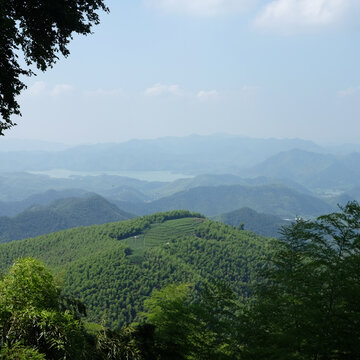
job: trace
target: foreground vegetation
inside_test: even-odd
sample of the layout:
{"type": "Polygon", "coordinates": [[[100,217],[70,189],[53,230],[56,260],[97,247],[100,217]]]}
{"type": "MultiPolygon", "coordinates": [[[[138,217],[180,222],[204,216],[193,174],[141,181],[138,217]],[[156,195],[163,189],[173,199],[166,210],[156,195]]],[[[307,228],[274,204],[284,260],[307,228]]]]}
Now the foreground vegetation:
{"type": "MultiPolygon", "coordinates": [[[[297,360],[324,359],[360,359],[360,310],[358,300],[360,293],[360,205],[351,201],[339,212],[319,217],[316,221],[298,221],[283,230],[281,239],[271,239],[271,251],[265,247],[260,248],[266,256],[254,267],[247,267],[241,282],[231,277],[232,271],[227,262],[215,264],[208,257],[209,265],[197,268],[201,277],[201,268],[207,271],[213,267],[224,275],[221,282],[214,279],[195,283],[186,279],[186,272],[180,282],[173,278],[167,286],[152,291],[150,296],[143,299],[142,311],[136,311],[136,322],[117,329],[85,322],[83,304],[60,290],[52,276],[38,260],[26,259],[17,261],[0,281],[0,353],[2,357],[12,359],[227,359],[292,359],[297,360]],[[221,271],[223,265],[227,266],[227,271],[221,271]]],[[[201,246],[206,254],[206,242],[218,245],[212,248],[215,259],[220,260],[215,253],[220,252],[225,260],[236,247],[226,252],[224,245],[231,245],[231,239],[241,243],[240,231],[224,225],[195,218],[197,225],[190,223],[191,215],[179,218],[187,232],[196,231],[193,237],[173,239],[174,251],[179,247],[194,249],[201,246]]],[[[149,233],[158,231],[163,223],[167,229],[172,225],[159,219],[172,216],[166,213],[127,222],[133,233],[138,233],[141,221],[148,224],[149,233]]],[[[126,232],[113,224],[112,235],[119,242],[125,240],[126,232]]],[[[193,258],[184,259],[185,264],[201,264],[206,260],[197,253],[193,258]]],[[[166,248],[154,242],[150,245],[149,252],[166,248]]],[[[139,264],[140,258],[146,259],[146,253],[136,255],[134,264],[139,264]]],[[[249,262],[254,252],[241,255],[249,262]]],[[[129,254],[122,258],[131,257],[131,247],[124,247],[129,254]]],[[[116,277],[109,280],[104,276],[102,281],[116,281],[116,277]]],[[[192,254],[184,251],[183,256],[192,254]]]]}
{"type": "Polygon", "coordinates": [[[4,270],[10,266],[14,260],[20,257],[33,257],[41,260],[54,271],[63,283],[65,293],[75,296],[83,301],[88,310],[88,320],[102,322],[115,330],[135,320],[139,312],[143,311],[143,302],[152,292],[173,283],[192,283],[197,287],[211,279],[228,281],[230,286],[239,296],[247,291],[246,284],[253,279],[256,269],[263,265],[263,255],[268,244],[267,240],[245,231],[239,231],[233,227],[204,219],[201,215],[184,211],[174,211],[166,213],[160,213],[131,220],[68,230],[39,237],[0,245],[0,269],[4,270]]]}

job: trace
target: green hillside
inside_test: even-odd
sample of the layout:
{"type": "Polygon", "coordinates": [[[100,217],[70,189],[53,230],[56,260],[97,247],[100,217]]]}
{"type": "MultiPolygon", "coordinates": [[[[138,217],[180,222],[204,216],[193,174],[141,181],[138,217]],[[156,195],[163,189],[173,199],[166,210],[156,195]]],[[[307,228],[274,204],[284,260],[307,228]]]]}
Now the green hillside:
{"type": "Polygon", "coordinates": [[[282,226],[291,224],[289,223],[291,222],[283,220],[279,217],[274,215],[269,214],[259,213],[249,208],[242,208],[226,213],[220,214],[214,217],[214,220],[220,221],[226,224],[238,227],[239,226],[243,226],[244,229],[254,232],[259,235],[269,237],[279,237],[279,230],[282,226]]]}
{"type": "Polygon", "coordinates": [[[246,284],[253,280],[255,269],[262,265],[264,261],[263,255],[266,251],[267,240],[247,231],[239,231],[233,227],[205,219],[199,215],[183,211],[166,212],[126,221],[67,230],[39,237],[0,245],[0,266],[3,271],[18,257],[32,256],[43,261],[62,279],[66,292],[80,298],[88,308],[88,319],[99,322],[104,318],[108,325],[119,329],[123,324],[133,321],[141,309],[145,298],[149,296],[153,289],[160,289],[168,284],[185,282],[197,285],[207,280],[214,279],[226,281],[240,295],[247,291],[246,284]]]}
{"type": "MultiPolygon", "coordinates": [[[[51,189],[41,193],[32,195],[23,200],[13,201],[0,201],[0,216],[4,216],[11,217],[16,215],[30,207],[34,205],[47,205],[56,200],[61,199],[72,197],[81,197],[86,195],[88,193],[86,191],[78,189],[68,189],[56,191],[51,189]]],[[[6,193],[6,188],[2,190],[6,193]]],[[[19,188],[22,186],[19,184],[19,188]]]]}
{"type": "Polygon", "coordinates": [[[48,205],[35,205],[31,207],[12,218],[6,217],[0,217],[0,242],[6,242],[44,234],[75,227],[97,224],[103,224],[109,222],[129,219],[135,217],[134,216],[121,210],[100,196],[92,194],[84,197],[60,199],[55,201],[48,205]]]}

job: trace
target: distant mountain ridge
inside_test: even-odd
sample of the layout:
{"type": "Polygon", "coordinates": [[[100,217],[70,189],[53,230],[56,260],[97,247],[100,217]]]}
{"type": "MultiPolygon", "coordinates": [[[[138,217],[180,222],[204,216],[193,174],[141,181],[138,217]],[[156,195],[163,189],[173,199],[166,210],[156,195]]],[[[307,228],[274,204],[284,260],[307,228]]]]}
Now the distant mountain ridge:
{"type": "Polygon", "coordinates": [[[260,185],[268,185],[276,183],[281,184],[305,194],[310,194],[308,189],[292,180],[279,178],[278,181],[262,176],[263,177],[248,178],[244,178],[238,175],[228,174],[203,174],[190,178],[180,179],[167,183],[156,189],[156,192],[159,197],[169,196],[181,191],[189,190],[196,187],[205,186],[235,185],[253,186],[260,185]]]}
{"type": "Polygon", "coordinates": [[[204,174],[189,178],[181,179],[169,182],[145,181],[121,176],[109,175],[85,176],[76,176],[68,178],[54,178],[44,175],[24,173],[4,173],[0,175],[0,216],[11,216],[23,210],[27,207],[34,204],[46,204],[55,199],[73,196],[78,196],[84,193],[93,192],[111,200],[118,200],[130,202],[141,202],[154,200],[166,196],[172,195],[178,192],[201,186],[238,185],[262,185],[278,183],[303,193],[310,194],[309,190],[303,186],[290,179],[279,179],[275,180],[264,176],[252,178],[245,178],[238,175],[228,174],[204,174]]]}
{"type": "MultiPolygon", "coordinates": [[[[257,185],[279,184],[295,190],[301,193],[321,197],[332,205],[336,203],[338,195],[342,201],[350,197],[350,190],[360,185],[360,153],[343,153],[344,149],[358,149],[355,145],[340,148],[341,152],[335,155],[328,149],[309,141],[298,139],[257,139],[219,134],[208,136],[195,135],[179,138],[171,137],[149,140],[133,140],[116,144],[83,145],[54,152],[4,152],[0,164],[0,215],[14,215],[31,203],[25,201],[27,197],[52,189],[58,191],[69,189],[80,189],[86,192],[94,192],[111,201],[127,204],[139,214],[152,212],[138,208],[144,208],[143,203],[151,203],[154,211],[166,209],[155,208],[155,201],[193,188],[210,186],[257,185]],[[162,181],[146,181],[114,174],[128,174],[135,177],[141,172],[149,174],[154,171],[163,175],[162,181]],[[57,169],[76,174],[65,178],[29,174],[28,171],[50,173],[57,169]],[[165,178],[170,173],[185,177],[174,181],[168,181],[171,177],[165,178]]],[[[220,209],[226,211],[235,210],[239,206],[229,209],[220,209]]],[[[249,206],[246,202],[240,206],[249,206]]]]}
{"type": "Polygon", "coordinates": [[[24,200],[35,195],[35,197],[49,191],[64,191],[80,189],[85,192],[93,192],[105,197],[114,197],[115,193],[118,199],[129,201],[136,199],[140,201],[150,200],[150,194],[164,183],[156,182],[150,182],[126,177],[110,175],[88,176],[76,176],[68,178],[54,178],[44,175],[32,174],[24,172],[18,173],[0,173],[0,208],[1,202],[5,203],[24,200]]]}
{"type": "Polygon", "coordinates": [[[249,207],[259,212],[268,213],[283,217],[294,217],[298,215],[305,216],[316,216],[331,211],[332,207],[325,202],[313,196],[300,193],[281,185],[261,185],[257,186],[231,185],[223,186],[202,186],[183,191],[178,192],[174,194],[148,203],[136,204],[117,201],[113,202],[121,208],[132,213],[139,215],[149,214],[160,211],[168,211],[178,209],[184,209],[199,212],[207,216],[213,216],[238,209],[242,207],[249,207]]]}
{"type": "Polygon", "coordinates": [[[332,188],[346,189],[353,186],[360,185],[360,153],[353,153],[342,156],[337,156],[329,154],[325,154],[315,153],[296,149],[277,154],[248,170],[246,174],[254,176],[265,176],[271,178],[286,178],[297,182],[311,189],[332,188]]]}
{"type": "Polygon", "coordinates": [[[102,171],[109,170],[169,170],[181,172],[202,173],[221,173],[237,170],[254,165],[279,152],[296,148],[311,151],[324,151],[321,147],[310,141],[298,139],[253,139],[239,136],[221,135],[202,136],[194,135],[181,138],[171,137],[149,140],[132,140],[124,143],[110,144],[83,145],[61,151],[53,152],[36,151],[32,152],[7,152],[0,164],[0,171],[18,171],[60,169],[65,169],[81,171],[92,170],[98,170],[102,171]]]}
{"type": "Polygon", "coordinates": [[[133,218],[134,216],[121,210],[100,196],[95,194],[88,194],[86,197],[75,198],[58,199],[48,205],[34,205],[12,218],[6,217],[0,217],[0,242],[8,242],[14,240],[18,240],[71,228],[96,224],[102,224],[110,222],[126,220],[133,218]]]}

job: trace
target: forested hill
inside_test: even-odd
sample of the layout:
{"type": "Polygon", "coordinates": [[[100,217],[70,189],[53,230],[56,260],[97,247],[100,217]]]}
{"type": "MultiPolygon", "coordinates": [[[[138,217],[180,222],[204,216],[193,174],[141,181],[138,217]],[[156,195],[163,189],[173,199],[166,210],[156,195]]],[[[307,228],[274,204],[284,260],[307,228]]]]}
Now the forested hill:
{"type": "Polygon", "coordinates": [[[226,224],[242,228],[254,232],[259,235],[269,237],[278,237],[280,228],[286,225],[290,225],[290,221],[286,221],[277,216],[269,214],[259,213],[249,208],[246,207],[226,213],[220,214],[214,217],[214,220],[220,221],[226,224]]]}
{"type": "Polygon", "coordinates": [[[109,326],[118,328],[125,323],[133,321],[142,307],[143,302],[155,288],[160,289],[168,284],[184,282],[196,285],[211,279],[226,281],[237,294],[243,294],[247,291],[246,284],[252,281],[257,268],[264,265],[264,254],[268,253],[267,240],[247,231],[240,231],[231,226],[208,220],[195,213],[184,211],[175,211],[166,213],[160,213],[131,220],[68,230],[33,238],[0,245],[0,266],[3,271],[17,258],[29,256],[40,259],[62,277],[66,292],[76,296],[83,300],[88,309],[88,319],[100,322],[104,318],[109,326]]]}
{"type": "Polygon", "coordinates": [[[149,203],[141,204],[131,204],[123,202],[115,202],[118,206],[127,211],[138,214],[150,214],[159,211],[167,211],[177,209],[187,209],[191,211],[197,211],[208,216],[213,216],[238,209],[242,207],[249,207],[259,212],[264,212],[287,218],[298,216],[316,216],[331,211],[332,207],[320,199],[310,195],[302,194],[296,191],[280,185],[245,186],[241,185],[230,185],[228,186],[203,186],[179,192],[173,195],[162,198],[149,203]]]}
{"type": "MultiPolygon", "coordinates": [[[[50,189],[40,193],[34,194],[25,198],[21,200],[13,201],[0,201],[0,216],[4,216],[11,217],[16,215],[30,207],[34,205],[47,205],[56,200],[61,199],[72,197],[80,197],[85,196],[89,193],[85,190],[78,189],[72,188],[74,189],[70,189],[58,190],[50,189]]],[[[27,178],[19,181],[19,177],[15,178],[10,176],[13,183],[17,183],[19,190],[24,188],[28,184],[32,182],[27,178]]],[[[0,180],[0,185],[4,193],[8,195],[11,193],[3,181],[0,180]]],[[[16,192],[16,187],[13,191],[16,192]]]]}
{"type": "Polygon", "coordinates": [[[121,210],[116,206],[100,196],[95,194],[89,194],[86,196],[74,198],[59,199],[47,205],[34,205],[12,218],[6,217],[0,217],[0,242],[6,242],[36,236],[70,228],[89,225],[98,224],[122,220],[127,220],[135,217],[127,212],[121,210]]]}

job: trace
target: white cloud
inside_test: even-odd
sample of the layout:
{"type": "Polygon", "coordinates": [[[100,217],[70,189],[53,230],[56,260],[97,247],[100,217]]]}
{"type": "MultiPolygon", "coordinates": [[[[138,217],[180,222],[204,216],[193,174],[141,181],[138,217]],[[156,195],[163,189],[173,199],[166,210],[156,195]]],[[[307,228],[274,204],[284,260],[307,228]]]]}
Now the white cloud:
{"type": "Polygon", "coordinates": [[[255,26],[263,28],[269,28],[281,31],[289,32],[311,28],[328,26],[338,24],[353,10],[358,7],[357,0],[273,0],[262,10],[255,20],[255,26]]]}
{"type": "Polygon", "coordinates": [[[32,85],[26,90],[26,95],[31,96],[37,96],[43,93],[46,89],[46,83],[42,81],[37,81],[39,82],[36,82],[32,85]]]}
{"type": "Polygon", "coordinates": [[[59,84],[55,86],[54,87],[50,93],[53,96],[58,96],[72,92],[74,90],[72,86],[68,84],[59,84]]]}
{"type": "Polygon", "coordinates": [[[179,86],[177,85],[167,85],[159,83],[158,83],[145,90],[145,95],[148,96],[158,96],[168,94],[172,95],[181,96],[183,93],[179,86]]]}
{"type": "Polygon", "coordinates": [[[42,81],[37,81],[39,82],[36,82],[32,85],[28,87],[28,88],[24,93],[25,96],[36,97],[43,96],[47,96],[52,95],[50,96],[56,97],[73,92],[74,89],[72,85],[66,84],[58,84],[54,86],[51,89],[46,83],[42,81]]]}
{"type": "Polygon", "coordinates": [[[105,89],[100,88],[95,90],[90,91],[86,91],[84,94],[87,96],[102,97],[113,97],[124,96],[124,91],[121,89],[109,89],[107,90],[105,89]]]}
{"type": "Polygon", "coordinates": [[[216,90],[204,91],[206,90],[202,90],[198,92],[197,95],[196,95],[199,100],[205,100],[203,101],[214,99],[218,97],[218,92],[216,90]]]}
{"type": "Polygon", "coordinates": [[[357,87],[351,87],[347,89],[339,91],[337,96],[344,97],[350,96],[360,91],[360,86],[355,86],[357,87]]]}
{"type": "Polygon", "coordinates": [[[207,17],[212,17],[229,13],[240,12],[245,10],[258,0],[145,0],[145,2],[169,12],[181,13],[187,15],[207,17]]]}

